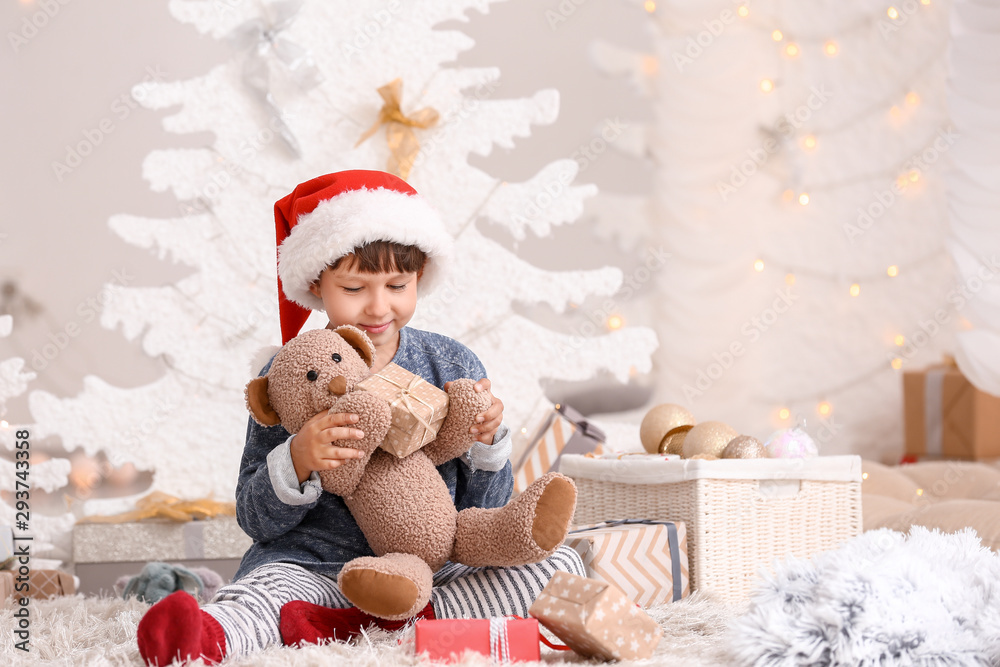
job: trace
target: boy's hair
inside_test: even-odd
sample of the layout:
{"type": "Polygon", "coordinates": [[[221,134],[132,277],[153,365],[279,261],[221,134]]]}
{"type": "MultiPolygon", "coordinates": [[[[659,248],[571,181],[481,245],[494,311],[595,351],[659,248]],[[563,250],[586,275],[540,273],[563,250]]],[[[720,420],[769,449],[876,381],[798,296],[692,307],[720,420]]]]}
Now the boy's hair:
{"type": "Polygon", "coordinates": [[[344,260],[348,260],[348,265],[363,273],[384,273],[395,271],[406,273],[419,273],[423,269],[427,259],[427,254],[416,246],[381,240],[357,246],[348,254],[339,258],[330,264],[327,268],[336,269],[344,260]]]}

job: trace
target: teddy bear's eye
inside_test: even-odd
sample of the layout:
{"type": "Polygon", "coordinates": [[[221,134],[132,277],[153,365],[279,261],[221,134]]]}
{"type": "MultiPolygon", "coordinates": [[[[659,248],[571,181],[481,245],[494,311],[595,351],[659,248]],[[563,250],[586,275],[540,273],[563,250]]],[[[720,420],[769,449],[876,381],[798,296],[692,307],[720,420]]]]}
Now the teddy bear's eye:
{"type": "Polygon", "coordinates": [[[342,360],[342,356],[338,353],[333,353],[332,356],[333,361],[340,363],[342,360]]]}
{"type": "Polygon", "coordinates": [[[307,374],[307,379],[311,382],[312,382],[316,381],[319,376],[318,372],[314,370],[310,370],[307,374]]]}

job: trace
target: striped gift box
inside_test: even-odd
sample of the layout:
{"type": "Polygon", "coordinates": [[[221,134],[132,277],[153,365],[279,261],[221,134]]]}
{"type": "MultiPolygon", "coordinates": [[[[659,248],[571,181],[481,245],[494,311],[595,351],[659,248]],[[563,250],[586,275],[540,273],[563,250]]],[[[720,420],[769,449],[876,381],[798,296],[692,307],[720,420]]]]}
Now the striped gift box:
{"type": "Polygon", "coordinates": [[[534,481],[549,471],[557,469],[558,461],[564,453],[584,454],[592,452],[601,453],[605,435],[601,430],[586,420],[584,416],[569,406],[556,404],[545,416],[540,427],[513,460],[514,492],[521,493],[534,481]]]}
{"type": "Polygon", "coordinates": [[[581,555],[589,577],[605,581],[618,587],[636,603],[644,607],[678,600],[690,594],[689,569],[686,539],[686,528],[683,522],[667,522],[640,520],[622,520],[580,527],[570,532],[565,541],[581,555]]]}

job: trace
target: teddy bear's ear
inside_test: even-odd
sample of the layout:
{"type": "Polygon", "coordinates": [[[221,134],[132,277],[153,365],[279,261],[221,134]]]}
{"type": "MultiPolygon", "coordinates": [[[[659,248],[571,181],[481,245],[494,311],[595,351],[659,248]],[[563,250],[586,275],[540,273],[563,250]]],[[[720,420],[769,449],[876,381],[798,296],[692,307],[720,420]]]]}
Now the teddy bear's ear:
{"type": "Polygon", "coordinates": [[[375,349],[373,344],[364,332],[357,328],[351,325],[342,325],[335,328],[334,332],[338,334],[356,350],[370,369],[373,366],[375,358],[375,349]]]}
{"type": "Polygon", "coordinates": [[[266,375],[252,380],[246,385],[245,394],[247,406],[254,420],[263,426],[270,427],[280,423],[280,418],[270,403],[268,395],[268,379],[266,375]]]}

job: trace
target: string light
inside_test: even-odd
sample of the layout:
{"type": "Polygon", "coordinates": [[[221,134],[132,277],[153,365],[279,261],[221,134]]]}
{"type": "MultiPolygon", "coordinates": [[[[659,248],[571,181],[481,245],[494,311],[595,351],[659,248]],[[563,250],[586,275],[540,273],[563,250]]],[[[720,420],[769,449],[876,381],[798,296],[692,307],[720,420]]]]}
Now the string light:
{"type": "Polygon", "coordinates": [[[887,275],[890,277],[898,277],[899,269],[897,265],[890,265],[887,270],[887,275]]]}
{"type": "Polygon", "coordinates": [[[0,420],[0,428],[4,428],[5,429],[9,427],[9,423],[5,420],[0,420]]]}
{"type": "Polygon", "coordinates": [[[738,15],[742,18],[746,18],[749,14],[749,8],[745,5],[741,5],[737,11],[738,15]]]}
{"type": "Polygon", "coordinates": [[[825,417],[831,414],[832,410],[832,406],[828,401],[823,401],[817,406],[817,410],[820,415],[825,417]]]}
{"type": "Polygon", "coordinates": [[[816,136],[811,135],[807,135],[803,140],[803,146],[807,149],[811,150],[815,148],[817,144],[816,136]]]}
{"type": "Polygon", "coordinates": [[[799,47],[793,43],[789,43],[785,48],[785,53],[790,57],[795,57],[799,55],[799,47]]]}
{"type": "Polygon", "coordinates": [[[796,279],[795,274],[789,273],[785,275],[785,281],[786,285],[791,286],[795,285],[796,279]]]}
{"type": "Polygon", "coordinates": [[[774,82],[770,79],[766,78],[761,80],[759,86],[761,91],[765,93],[769,93],[773,91],[774,87],[774,82]]]}
{"type": "Polygon", "coordinates": [[[622,328],[624,324],[622,317],[617,315],[613,315],[608,318],[607,323],[608,328],[612,330],[617,330],[622,328]]]}
{"type": "Polygon", "coordinates": [[[778,413],[781,420],[787,420],[790,416],[790,410],[787,408],[781,408],[778,413]]]}
{"type": "Polygon", "coordinates": [[[795,197],[794,191],[790,189],[786,189],[783,193],[783,197],[784,201],[788,202],[792,202],[795,197]]]}
{"type": "Polygon", "coordinates": [[[915,183],[920,179],[920,174],[918,170],[914,169],[909,172],[908,177],[911,182],[915,183]]]}
{"type": "Polygon", "coordinates": [[[824,51],[826,55],[832,57],[837,55],[839,51],[838,45],[834,40],[830,40],[825,43],[824,47],[824,51]]]}
{"type": "Polygon", "coordinates": [[[905,338],[903,335],[899,334],[900,335],[896,335],[894,339],[894,343],[899,347],[901,347],[905,345],[905,338]]]}
{"type": "Polygon", "coordinates": [[[899,17],[899,12],[894,6],[890,6],[887,10],[887,14],[889,18],[894,20],[899,17]]]}
{"type": "Polygon", "coordinates": [[[910,92],[906,95],[905,99],[908,104],[912,106],[919,104],[920,98],[918,94],[914,92],[910,92]]]}
{"type": "Polygon", "coordinates": [[[810,196],[806,193],[801,193],[798,198],[798,201],[800,205],[804,206],[808,205],[810,201],[810,196]]]}
{"type": "Polygon", "coordinates": [[[868,474],[867,472],[863,472],[862,474],[862,478],[863,480],[867,480],[868,476],[868,474]]]}
{"type": "Polygon", "coordinates": [[[925,491],[921,488],[916,489],[916,493],[918,496],[922,496],[924,492],[925,491]]]}
{"type": "Polygon", "coordinates": [[[656,3],[652,0],[647,0],[644,4],[645,10],[649,13],[654,13],[656,9],[656,3]]]}
{"type": "Polygon", "coordinates": [[[759,259],[754,262],[754,269],[758,272],[762,272],[764,269],[764,262],[759,259]]]}
{"type": "Polygon", "coordinates": [[[777,41],[781,41],[783,39],[783,35],[781,31],[776,29],[772,33],[772,39],[777,42],[777,41]]]}
{"type": "Polygon", "coordinates": [[[857,282],[851,285],[849,292],[851,296],[855,297],[859,296],[860,292],[860,286],[857,282]]]}
{"type": "Polygon", "coordinates": [[[921,4],[928,6],[931,4],[931,0],[920,0],[921,4]]]}
{"type": "Polygon", "coordinates": [[[891,366],[894,370],[899,370],[902,366],[902,359],[901,359],[897,357],[892,359],[891,366]]]}

